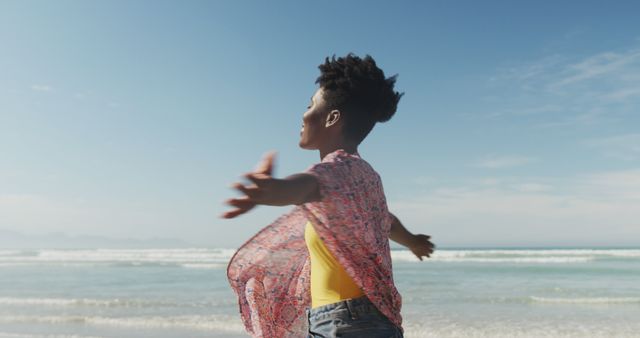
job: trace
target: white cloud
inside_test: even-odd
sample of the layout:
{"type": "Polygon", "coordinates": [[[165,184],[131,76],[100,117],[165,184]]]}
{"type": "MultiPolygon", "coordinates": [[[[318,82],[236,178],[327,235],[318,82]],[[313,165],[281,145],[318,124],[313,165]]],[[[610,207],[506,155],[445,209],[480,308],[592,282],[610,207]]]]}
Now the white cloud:
{"type": "Polygon", "coordinates": [[[591,84],[595,83],[619,86],[631,83],[637,84],[639,79],[635,71],[640,70],[640,48],[629,48],[621,51],[606,51],[580,58],[556,55],[544,57],[540,59],[522,63],[522,64],[501,70],[498,75],[489,80],[493,83],[507,82],[512,85],[519,84],[523,89],[544,90],[555,92],[573,86],[586,83],[591,84]]]}
{"type": "Polygon", "coordinates": [[[524,182],[526,183],[520,183],[512,185],[511,188],[517,191],[524,192],[544,192],[548,191],[553,190],[553,187],[549,185],[545,184],[537,183],[528,183],[524,182]]]}
{"type": "MultiPolygon", "coordinates": [[[[591,196],[595,199],[600,200],[615,200],[621,203],[628,201],[635,202],[639,212],[640,210],[640,169],[634,170],[623,170],[600,173],[586,176],[582,183],[582,190],[583,194],[591,196]]],[[[640,218],[637,220],[640,222],[640,218]]]]}
{"type": "Polygon", "coordinates": [[[603,94],[603,98],[611,100],[624,100],[639,96],[640,96],[640,85],[639,87],[635,87],[621,88],[613,91],[604,95],[603,94]]]}
{"type": "Polygon", "coordinates": [[[48,92],[53,91],[53,87],[52,87],[48,85],[39,84],[35,84],[31,86],[31,88],[32,90],[37,91],[48,92]]]}
{"type": "Polygon", "coordinates": [[[520,166],[530,163],[534,162],[537,160],[531,157],[519,156],[489,156],[475,163],[474,166],[483,168],[496,169],[513,167],[520,166]]]}
{"type": "Polygon", "coordinates": [[[561,69],[567,62],[567,58],[559,55],[550,55],[534,61],[526,62],[522,64],[508,68],[502,69],[498,75],[490,79],[491,82],[501,82],[505,80],[515,80],[523,85],[527,86],[539,81],[542,78],[547,78],[549,75],[551,70],[561,69]]]}
{"type": "Polygon", "coordinates": [[[35,225],[47,228],[51,227],[52,229],[65,223],[79,214],[77,210],[63,202],[49,198],[45,196],[36,194],[6,194],[0,194],[0,228],[7,228],[20,229],[29,228],[35,225]]]}
{"type": "Polygon", "coordinates": [[[556,180],[558,186],[543,182],[524,180],[519,183],[509,180],[488,186],[473,184],[458,186],[441,187],[421,196],[399,200],[389,200],[390,208],[412,231],[433,234],[434,240],[448,245],[478,243],[540,243],[559,242],[576,245],[587,242],[592,243],[609,244],[639,242],[640,233],[640,169],[634,170],[605,172],[579,176],[572,180],[556,180]]]}
{"type": "MultiPolygon", "coordinates": [[[[132,196],[125,198],[109,198],[105,196],[66,196],[62,193],[45,195],[46,194],[8,193],[0,192],[0,229],[36,235],[54,232],[62,232],[72,235],[91,235],[118,238],[148,238],[157,236],[180,239],[195,243],[201,243],[217,241],[216,232],[219,236],[220,227],[212,227],[212,222],[216,220],[216,215],[209,212],[199,213],[197,208],[185,210],[175,205],[156,200],[142,200],[132,196]]],[[[216,245],[238,244],[260,228],[233,230],[225,241],[219,241],[216,245]]],[[[263,217],[252,222],[257,226],[264,226],[264,214],[254,213],[257,217],[263,217]]],[[[242,218],[239,222],[245,226],[248,218],[242,218]]],[[[271,212],[279,212],[276,208],[271,212]]]]}
{"type": "Polygon", "coordinates": [[[589,140],[584,143],[599,150],[606,156],[629,161],[640,159],[640,133],[634,133],[630,134],[625,134],[589,140]]]}
{"type": "Polygon", "coordinates": [[[424,176],[419,176],[421,177],[416,177],[413,181],[416,185],[420,185],[422,186],[426,185],[430,185],[437,182],[437,181],[434,177],[424,176]]]}
{"type": "Polygon", "coordinates": [[[569,64],[555,82],[550,84],[550,88],[556,88],[573,84],[580,82],[595,80],[623,80],[626,72],[631,68],[636,69],[640,64],[640,50],[634,49],[622,52],[605,52],[588,57],[576,63],[569,64]]]}
{"type": "MultiPolygon", "coordinates": [[[[503,118],[511,116],[536,115],[535,127],[562,127],[576,125],[591,125],[624,120],[628,116],[637,114],[637,108],[640,103],[640,48],[634,46],[626,48],[601,52],[581,57],[553,55],[501,70],[497,76],[491,78],[489,82],[506,104],[494,110],[489,118],[503,118]]],[[[489,93],[490,98],[496,93],[489,93]]]]}

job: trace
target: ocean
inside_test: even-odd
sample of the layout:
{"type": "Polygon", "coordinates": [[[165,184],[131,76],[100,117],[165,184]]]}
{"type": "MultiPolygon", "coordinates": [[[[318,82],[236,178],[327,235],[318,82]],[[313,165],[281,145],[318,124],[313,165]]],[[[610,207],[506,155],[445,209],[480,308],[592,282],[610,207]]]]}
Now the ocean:
{"type": "MultiPolygon", "coordinates": [[[[437,250],[431,259],[421,262],[408,251],[392,250],[395,282],[402,296],[405,337],[640,337],[640,248],[448,248],[437,250]]],[[[235,249],[165,249],[113,250],[107,249],[67,250],[36,249],[30,250],[0,250],[0,338],[189,337],[247,337],[239,317],[236,298],[226,280],[226,266],[235,249]]]]}

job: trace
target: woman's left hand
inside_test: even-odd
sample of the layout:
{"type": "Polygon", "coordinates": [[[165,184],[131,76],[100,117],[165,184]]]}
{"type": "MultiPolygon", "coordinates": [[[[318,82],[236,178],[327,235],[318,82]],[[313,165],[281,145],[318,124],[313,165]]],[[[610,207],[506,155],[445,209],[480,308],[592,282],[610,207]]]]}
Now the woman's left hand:
{"type": "Polygon", "coordinates": [[[428,259],[434,251],[435,246],[430,240],[430,236],[422,234],[414,235],[413,242],[409,249],[422,261],[425,255],[428,259]]]}

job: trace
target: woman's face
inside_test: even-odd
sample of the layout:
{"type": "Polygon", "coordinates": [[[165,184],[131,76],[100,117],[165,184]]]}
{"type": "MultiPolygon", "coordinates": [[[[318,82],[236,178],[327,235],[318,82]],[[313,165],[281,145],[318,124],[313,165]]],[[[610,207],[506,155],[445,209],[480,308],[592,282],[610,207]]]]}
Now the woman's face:
{"type": "Polygon", "coordinates": [[[319,88],[312,97],[310,104],[307,110],[303,115],[303,124],[300,135],[299,146],[304,149],[314,150],[322,147],[323,143],[329,139],[330,135],[330,131],[327,125],[327,117],[330,112],[324,99],[323,94],[323,88],[319,88]]]}

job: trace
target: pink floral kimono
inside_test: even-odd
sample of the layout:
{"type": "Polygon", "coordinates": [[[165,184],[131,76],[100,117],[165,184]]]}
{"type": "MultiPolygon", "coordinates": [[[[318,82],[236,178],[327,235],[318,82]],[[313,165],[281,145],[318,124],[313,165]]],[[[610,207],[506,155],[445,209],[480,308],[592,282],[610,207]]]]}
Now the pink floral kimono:
{"type": "Polygon", "coordinates": [[[310,260],[304,237],[304,227],[309,220],[327,248],[376,307],[397,326],[401,327],[401,298],[394,284],[388,237],[392,221],[387,206],[380,177],[368,163],[355,154],[350,154],[341,149],[327,155],[321,162],[310,167],[306,172],[316,177],[320,185],[321,201],[300,204],[263,229],[239,248],[228,265],[227,274],[230,284],[238,296],[241,315],[247,331],[254,337],[276,338],[289,337],[307,337],[308,321],[304,310],[310,307],[310,260]]]}

